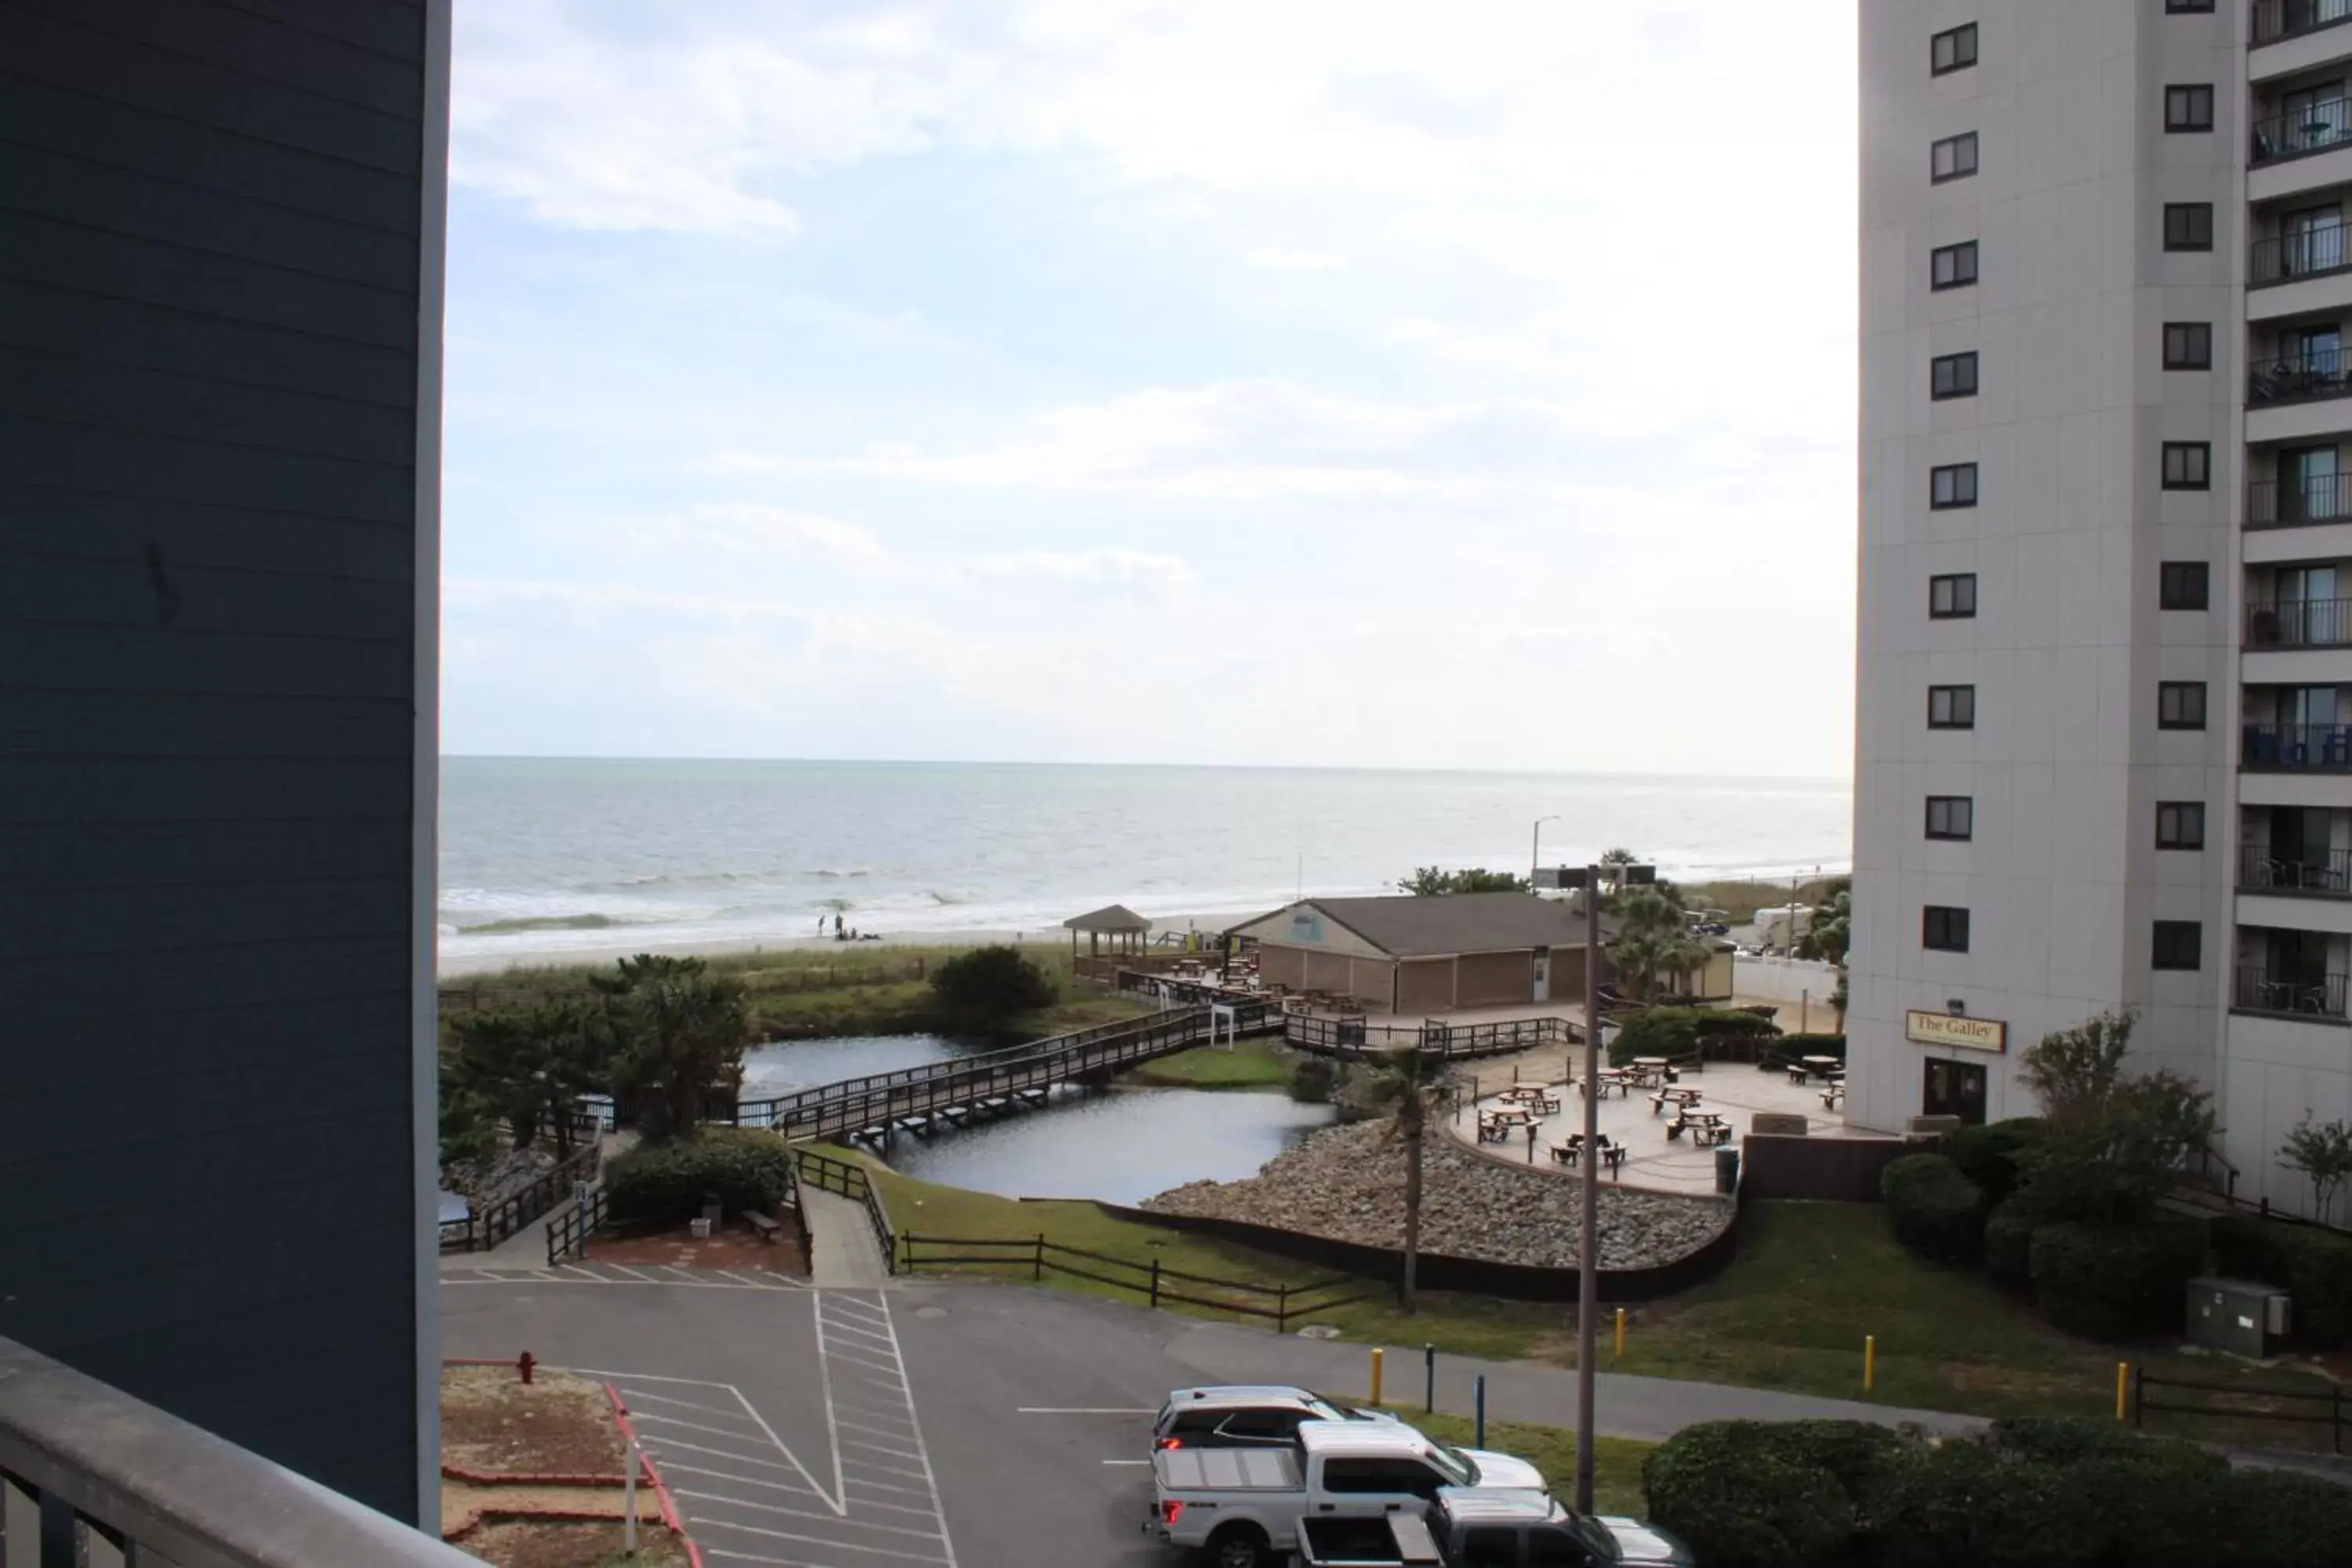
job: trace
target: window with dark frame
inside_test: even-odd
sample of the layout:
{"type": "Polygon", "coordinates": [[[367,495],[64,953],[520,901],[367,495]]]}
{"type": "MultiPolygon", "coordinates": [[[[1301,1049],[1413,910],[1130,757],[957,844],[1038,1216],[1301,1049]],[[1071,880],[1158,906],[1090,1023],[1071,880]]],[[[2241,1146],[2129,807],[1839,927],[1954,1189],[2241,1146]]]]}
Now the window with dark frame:
{"type": "Polygon", "coordinates": [[[2203,562],[2165,562],[2160,564],[2160,608],[2166,610],[2203,611],[2210,608],[2210,564],[2203,562]]]}
{"type": "Polygon", "coordinates": [[[1977,574],[1969,573],[1937,574],[1930,577],[1930,616],[1936,619],[1957,618],[1973,618],[1977,614],[1978,589],[1977,574]]]}
{"type": "Polygon", "coordinates": [[[2205,807],[2202,802],[2158,802],[2157,809],[2156,847],[2161,850],[2202,850],[2205,841],[2205,807]]]}
{"type": "Polygon", "coordinates": [[[2201,731],[2207,727],[2207,685],[2203,682],[2160,682],[2158,724],[2160,729],[2201,731]]]}
{"type": "Polygon", "coordinates": [[[2153,921],[2152,967],[2158,970],[2196,970],[2201,967],[2201,922],[2190,921],[2153,921]]]}
{"type": "Polygon", "coordinates": [[[2162,445],[2162,489],[2180,490],[2210,490],[2210,444],[2203,442],[2167,442],[2162,445]]]}
{"type": "Polygon", "coordinates": [[[1979,27],[1976,23],[1969,23],[1935,35],[1931,38],[1931,74],[1941,75],[1972,67],[1978,63],[1979,27]]]}
{"type": "Polygon", "coordinates": [[[1931,729],[1973,729],[1975,718],[1975,688],[1971,685],[1931,686],[1928,689],[1928,724],[1931,729]]]}
{"type": "Polygon", "coordinates": [[[2214,122],[2214,87],[2210,84],[2176,84],[2165,88],[2165,130],[2169,133],[2210,132],[2214,122]]]}
{"type": "Polygon", "coordinates": [[[2213,205],[2210,203],[2166,204],[2164,210],[2164,248],[2168,251],[2208,252],[2213,249],[2213,205]]]}
{"type": "Polygon", "coordinates": [[[2166,10],[2168,14],[2212,14],[2215,9],[2215,0],[2166,0],[2166,10]]]}
{"type": "Polygon", "coordinates": [[[1973,824],[1973,797],[1928,795],[1926,800],[1926,838],[1940,840],[1968,840],[1972,838],[1973,824]]]}
{"type": "Polygon", "coordinates": [[[1927,905],[1923,908],[1922,946],[1928,950],[1966,953],[1969,949],[1969,910],[1965,908],[1927,905]]]}
{"type": "Polygon", "coordinates": [[[1978,503],[1979,466],[1974,462],[1937,466],[1931,468],[1931,508],[1937,510],[1975,507],[1978,503]]]}
{"type": "Polygon", "coordinates": [[[1931,251],[1931,290],[1939,291],[1973,286],[1979,281],[1979,242],[1972,240],[1936,248],[1931,251]]]}
{"type": "Polygon", "coordinates": [[[2210,370],[2212,363],[2212,327],[2209,322],[2168,322],[2163,329],[2163,362],[2165,370],[2210,370]]]}
{"type": "Polygon", "coordinates": [[[1977,132],[1969,132],[1937,141],[1931,144],[1931,182],[1939,183],[1975,175],[1979,167],[1979,141],[1977,132]]]}
{"type": "Polygon", "coordinates": [[[1979,354],[1974,351],[1937,356],[1931,361],[1931,399],[1944,400],[1975,396],[1979,390],[1979,354]]]}

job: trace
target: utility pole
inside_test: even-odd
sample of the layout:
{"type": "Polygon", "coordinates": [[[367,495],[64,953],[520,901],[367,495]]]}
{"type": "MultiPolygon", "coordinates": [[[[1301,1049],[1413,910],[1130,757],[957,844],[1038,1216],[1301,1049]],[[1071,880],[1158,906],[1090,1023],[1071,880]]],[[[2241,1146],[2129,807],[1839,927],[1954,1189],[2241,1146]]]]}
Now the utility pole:
{"type": "MultiPolygon", "coordinates": [[[[1579,1162],[1581,1173],[1577,1364],[1578,1417],[1575,1486],[1576,1510],[1589,1515],[1593,1510],[1594,1453],[1597,1433],[1595,1394],[1598,1318],[1598,1171],[1602,1163],[1599,1144],[1599,973],[1603,952],[1599,902],[1601,868],[1595,863],[1582,872],[1588,934],[1584,951],[1585,1030],[1583,1136],[1579,1162]]],[[[1655,867],[1626,865],[1614,868],[1622,887],[1654,883],[1655,867]]]]}

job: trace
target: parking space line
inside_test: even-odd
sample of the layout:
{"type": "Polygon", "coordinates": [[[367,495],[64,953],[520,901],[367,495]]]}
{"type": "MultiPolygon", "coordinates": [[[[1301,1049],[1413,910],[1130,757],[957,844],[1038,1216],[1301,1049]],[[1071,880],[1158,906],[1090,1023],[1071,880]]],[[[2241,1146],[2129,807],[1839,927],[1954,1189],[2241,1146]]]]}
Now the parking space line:
{"type": "Polygon", "coordinates": [[[789,1559],[737,1552],[716,1548],[705,1548],[703,1553],[707,1557],[720,1557],[734,1561],[761,1564],[765,1568],[827,1568],[827,1565],[810,1563],[803,1560],[789,1559]]]}
{"type": "Polygon", "coordinates": [[[943,1557],[937,1553],[919,1553],[863,1544],[831,1541],[822,1538],[721,1521],[697,1519],[697,1530],[714,1529],[747,1533],[774,1539],[820,1546],[835,1552],[847,1551],[910,1562],[944,1562],[953,1565],[953,1557],[943,1557]]]}
{"type": "Polygon", "coordinates": [[[614,1263],[605,1265],[629,1279],[645,1283],[658,1283],[655,1279],[624,1265],[614,1263]]]}
{"type": "Polygon", "coordinates": [[[836,1331],[858,1334],[876,1341],[878,1344],[887,1345],[888,1342],[887,1334],[858,1327],[848,1323],[836,1321],[827,1326],[836,1331]]]}
{"type": "Polygon", "coordinates": [[[1144,1407],[1016,1407],[1017,1414],[1056,1415],[1156,1415],[1156,1410],[1144,1407]]]}
{"type": "Polygon", "coordinates": [[[667,1472],[700,1475],[739,1485],[765,1488],[798,1495],[816,1497],[820,1496],[806,1487],[785,1481],[776,1481],[714,1470],[702,1467],[665,1460],[662,1466],[667,1472]]]}
{"type": "Polygon", "coordinates": [[[866,1433],[871,1436],[888,1437],[902,1437],[908,1435],[904,1432],[866,1426],[842,1418],[837,1424],[842,1428],[866,1433]]]}
{"type": "MultiPolygon", "coordinates": [[[[709,1455],[734,1462],[749,1463],[786,1471],[799,1471],[797,1462],[789,1464],[761,1459],[727,1450],[709,1447],[680,1439],[663,1437],[658,1446],[657,1459],[669,1449],[675,1448],[709,1455]]],[[[811,1485],[813,1495],[824,1496],[811,1485]]]]}
{"type": "Polygon", "coordinates": [[[624,1385],[620,1391],[630,1402],[633,1409],[635,1401],[642,1400],[671,1405],[709,1415],[734,1418],[734,1413],[716,1409],[691,1401],[650,1393],[624,1385]]]}
{"type": "Polygon", "coordinates": [[[848,1484],[862,1487],[915,1496],[929,1496],[924,1490],[870,1479],[861,1477],[849,1477],[848,1484]]]}
{"type": "MultiPolygon", "coordinates": [[[[854,1462],[887,1473],[899,1474],[914,1479],[926,1479],[922,1470],[908,1470],[871,1459],[855,1459],[854,1462]]],[[[845,1445],[871,1449],[902,1458],[919,1459],[920,1455],[869,1443],[859,1439],[845,1439],[845,1445]]]]}
{"type": "Polygon", "coordinates": [[[653,1422],[711,1435],[739,1439],[750,1438],[752,1435],[727,1428],[710,1426],[657,1413],[638,1411],[632,1407],[631,1414],[638,1422],[653,1422]]]}
{"type": "Polygon", "coordinates": [[[673,1496],[693,1498],[724,1506],[747,1509],[800,1518],[820,1520],[851,1528],[880,1531],[928,1540],[940,1539],[938,1531],[857,1520],[835,1520],[831,1515],[818,1514],[781,1505],[672,1488],[673,1496]]]}

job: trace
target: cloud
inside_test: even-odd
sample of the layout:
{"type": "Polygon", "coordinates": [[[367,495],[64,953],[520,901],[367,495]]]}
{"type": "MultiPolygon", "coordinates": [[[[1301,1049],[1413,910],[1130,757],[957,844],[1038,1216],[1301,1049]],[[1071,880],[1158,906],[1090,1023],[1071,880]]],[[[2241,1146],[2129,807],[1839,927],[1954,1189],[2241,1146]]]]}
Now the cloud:
{"type": "Polygon", "coordinates": [[[1344,271],[1349,265],[1344,258],[1325,251],[1274,247],[1260,247],[1250,249],[1245,258],[1248,266],[1261,269],[1281,271],[1344,271]]]}
{"type": "Polygon", "coordinates": [[[1068,552],[1028,551],[979,558],[967,563],[966,570],[977,577],[998,581],[1039,581],[1103,589],[1118,595],[1158,604],[1181,604],[1190,600],[1200,584],[1197,573],[1186,562],[1171,555],[1116,548],[1100,548],[1068,552]]]}

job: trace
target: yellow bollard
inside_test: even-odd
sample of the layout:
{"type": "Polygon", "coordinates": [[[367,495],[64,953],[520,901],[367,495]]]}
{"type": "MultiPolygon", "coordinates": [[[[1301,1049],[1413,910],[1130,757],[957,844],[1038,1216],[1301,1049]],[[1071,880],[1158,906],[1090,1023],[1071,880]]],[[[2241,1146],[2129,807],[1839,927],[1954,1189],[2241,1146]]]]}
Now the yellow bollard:
{"type": "Polygon", "coordinates": [[[2129,1366],[2127,1363],[2118,1362],[2116,1368],[2116,1420],[2122,1422],[2129,1419],[2128,1405],[2128,1381],[2129,1366]]]}
{"type": "Polygon", "coordinates": [[[1625,1345],[1627,1321],[1626,1310],[1621,1307],[1615,1310],[1614,1324],[1615,1335],[1614,1352],[1616,1357],[1622,1359],[1625,1345]]]}
{"type": "Polygon", "coordinates": [[[1383,1371],[1383,1351],[1376,1346],[1370,1352],[1370,1394],[1368,1403],[1376,1406],[1381,1403],[1382,1391],[1383,1371]]]}
{"type": "Polygon", "coordinates": [[[1874,1335],[1865,1335],[1864,1382],[1865,1393],[1871,1391],[1874,1384],[1874,1354],[1875,1347],[1874,1335]]]}

